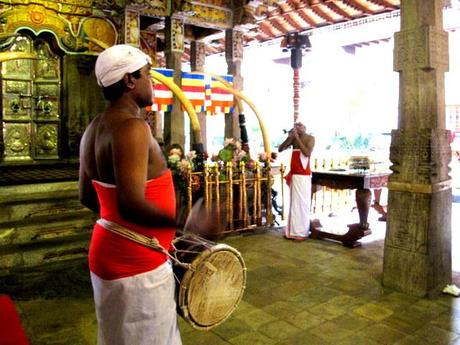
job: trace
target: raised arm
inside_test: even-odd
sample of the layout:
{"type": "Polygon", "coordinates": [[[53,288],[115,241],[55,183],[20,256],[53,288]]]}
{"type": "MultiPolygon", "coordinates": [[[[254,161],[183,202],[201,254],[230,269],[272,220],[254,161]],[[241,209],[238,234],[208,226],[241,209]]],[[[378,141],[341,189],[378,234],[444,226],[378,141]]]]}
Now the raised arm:
{"type": "Polygon", "coordinates": [[[293,144],[294,140],[293,130],[292,129],[289,133],[288,137],[279,145],[278,150],[280,152],[281,152],[288,148],[293,144]]]}

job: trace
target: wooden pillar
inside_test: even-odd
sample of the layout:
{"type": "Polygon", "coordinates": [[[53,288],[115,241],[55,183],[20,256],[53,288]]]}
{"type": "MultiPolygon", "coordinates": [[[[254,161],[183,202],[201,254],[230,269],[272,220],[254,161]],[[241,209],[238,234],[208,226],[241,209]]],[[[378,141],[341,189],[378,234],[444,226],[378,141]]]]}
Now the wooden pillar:
{"type": "Polygon", "coordinates": [[[124,36],[122,37],[123,43],[133,45],[139,48],[140,44],[140,18],[139,13],[136,9],[125,8],[124,23],[124,36]]]}
{"type": "MultiPolygon", "coordinates": [[[[239,91],[243,90],[243,78],[241,74],[241,66],[243,55],[243,37],[242,32],[228,28],[225,33],[225,45],[226,49],[225,51],[228,70],[228,74],[233,75],[233,86],[235,90],[239,91]]],[[[240,138],[238,114],[233,113],[225,114],[225,137],[238,139],[240,138]]]]}
{"type": "MultiPolygon", "coordinates": [[[[193,72],[205,72],[205,43],[201,41],[191,41],[191,54],[190,58],[191,70],[193,72]]],[[[203,147],[204,151],[207,151],[206,121],[206,112],[198,112],[197,115],[200,124],[203,147]]],[[[191,137],[193,137],[192,129],[190,132],[191,137]]]]}
{"type": "MultiPolygon", "coordinates": [[[[182,55],[184,51],[184,24],[183,19],[172,16],[173,17],[166,17],[165,24],[166,40],[165,55],[167,68],[174,70],[174,82],[180,87],[181,83],[182,55]]],[[[182,110],[181,104],[178,98],[174,96],[172,112],[165,112],[164,117],[164,135],[165,145],[167,146],[173,143],[177,143],[184,147],[185,142],[184,127],[184,114],[182,110]]]]}
{"type": "Polygon", "coordinates": [[[439,293],[445,285],[451,282],[451,225],[452,195],[448,165],[452,156],[449,143],[449,132],[445,128],[444,74],[448,69],[448,35],[443,30],[442,16],[443,0],[401,0],[401,31],[395,34],[394,70],[400,73],[400,96],[398,130],[393,130],[390,151],[393,173],[390,177],[389,187],[388,217],[384,252],[383,285],[415,296],[427,296],[439,293]]]}

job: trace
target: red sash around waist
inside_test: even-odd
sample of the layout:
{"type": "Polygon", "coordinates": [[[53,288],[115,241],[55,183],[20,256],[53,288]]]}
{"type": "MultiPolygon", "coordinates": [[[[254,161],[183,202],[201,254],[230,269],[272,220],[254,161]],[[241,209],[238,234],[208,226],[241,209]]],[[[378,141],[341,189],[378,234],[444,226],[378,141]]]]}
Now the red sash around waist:
{"type": "MultiPolygon", "coordinates": [[[[95,224],[89,250],[89,264],[90,270],[101,278],[107,280],[122,278],[150,271],[164,263],[167,259],[166,255],[120,236],[105,229],[100,224],[95,224]]],[[[117,189],[115,185],[106,184],[98,181],[93,181],[100,203],[100,217],[118,224],[149,237],[155,236],[167,251],[175,235],[175,228],[151,228],[128,222],[121,217],[118,207],[117,189]]],[[[169,170],[160,177],[147,181],[145,187],[145,199],[153,204],[165,214],[175,218],[176,204],[174,188],[171,172],[169,170]]]]}

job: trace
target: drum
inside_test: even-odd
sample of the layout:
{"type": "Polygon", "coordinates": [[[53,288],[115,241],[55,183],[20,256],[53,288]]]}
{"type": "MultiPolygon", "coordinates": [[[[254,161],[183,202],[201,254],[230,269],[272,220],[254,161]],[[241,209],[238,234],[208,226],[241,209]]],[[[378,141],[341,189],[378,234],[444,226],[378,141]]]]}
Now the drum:
{"type": "Polygon", "coordinates": [[[238,305],[242,298],[246,282],[246,267],[241,255],[237,250],[226,244],[217,244],[192,234],[187,234],[177,238],[174,243],[177,250],[175,256],[181,264],[175,263],[173,268],[179,284],[176,288],[178,313],[190,324],[196,329],[208,330],[220,324],[228,318],[238,305]]]}

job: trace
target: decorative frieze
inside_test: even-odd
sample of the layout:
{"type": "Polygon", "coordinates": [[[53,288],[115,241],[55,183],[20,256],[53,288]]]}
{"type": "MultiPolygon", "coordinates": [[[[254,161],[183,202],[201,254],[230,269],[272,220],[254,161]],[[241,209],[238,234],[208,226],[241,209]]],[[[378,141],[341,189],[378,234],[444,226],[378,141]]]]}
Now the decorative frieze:
{"type": "Polygon", "coordinates": [[[164,17],[170,15],[171,10],[170,5],[171,1],[165,0],[129,0],[127,5],[138,10],[142,12],[143,15],[162,16],[164,17]]]}
{"type": "Polygon", "coordinates": [[[426,25],[412,30],[405,30],[395,33],[394,71],[400,71],[411,69],[438,69],[442,71],[447,71],[449,67],[448,56],[448,36],[447,32],[426,25]]]}
{"type": "Polygon", "coordinates": [[[228,29],[233,27],[233,13],[231,1],[224,0],[198,1],[185,0],[185,1],[176,0],[175,3],[174,12],[183,15],[187,18],[186,22],[197,26],[222,29],[228,29]]]}
{"type": "Polygon", "coordinates": [[[40,159],[52,159],[50,158],[58,159],[58,128],[57,124],[36,124],[36,151],[35,158],[40,159]]]}
{"type": "Polygon", "coordinates": [[[92,1],[87,7],[80,4],[62,4],[57,2],[36,0],[32,2],[24,1],[16,1],[5,3],[5,1],[0,0],[0,11],[4,22],[0,27],[0,32],[5,33],[14,33],[21,29],[26,29],[30,30],[36,34],[45,30],[51,32],[57,37],[59,46],[67,53],[84,52],[97,52],[102,51],[105,46],[110,46],[116,43],[117,39],[117,31],[112,21],[116,17],[111,15],[110,19],[104,17],[105,12],[96,13],[96,7],[92,8],[92,1]]]}
{"type": "Polygon", "coordinates": [[[390,182],[396,182],[409,181],[414,184],[431,184],[450,179],[448,175],[449,169],[448,165],[450,161],[451,151],[449,144],[449,131],[441,129],[436,130],[427,128],[425,129],[401,129],[392,131],[392,139],[390,149],[390,160],[393,165],[389,168],[394,172],[390,177],[390,182]]]}
{"type": "Polygon", "coordinates": [[[18,124],[3,123],[4,137],[3,139],[4,143],[4,160],[26,160],[31,159],[30,154],[31,133],[30,124],[18,124]]]}
{"type": "MultiPolygon", "coordinates": [[[[167,23],[166,32],[166,52],[183,53],[184,49],[184,22],[182,17],[174,17],[176,16],[168,18],[170,19],[165,22],[167,23]]],[[[169,65],[168,68],[172,68],[169,65]]]]}
{"type": "Polygon", "coordinates": [[[201,41],[192,41],[191,44],[191,54],[190,58],[191,68],[192,71],[197,71],[202,72],[204,71],[205,61],[205,43],[201,41]]]}
{"type": "Polygon", "coordinates": [[[241,31],[233,30],[225,30],[225,53],[227,62],[231,62],[243,59],[243,34],[241,31]]]}
{"type": "Polygon", "coordinates": [[[124,34],[125,32],[124,43],[129,44],[139,47],[140,41],[140,23],[139,12],[136,10],[128,9],[128,7],[125,11],[124,24],[124,34]]]}

